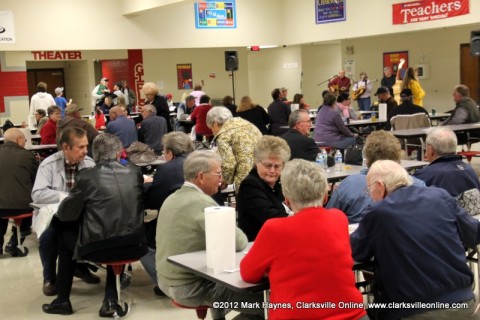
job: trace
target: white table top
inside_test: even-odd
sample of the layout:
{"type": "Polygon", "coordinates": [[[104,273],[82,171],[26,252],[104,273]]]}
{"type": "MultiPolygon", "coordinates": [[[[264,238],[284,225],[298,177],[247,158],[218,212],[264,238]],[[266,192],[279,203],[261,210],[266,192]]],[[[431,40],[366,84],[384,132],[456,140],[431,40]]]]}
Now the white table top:
{"type": "Polygon", "coordinates": [[[371,125],[382,125],[386,123],[388,121],[384,120],[380,120],[376,119],[374,122],[370,117],[370,119],[356,120],[350,120],[350,121],[346,126],[354,126],[371,125]]]}
{"type": "Polygon", "coordinates": [[[200,251],[191,253],[187,253],[168,257],[168,261],[173,264],[188,270],[205,279],[218,283],[236,291],[241,291],[256,292],[265,290],[268,286],[268,282],[266,281],[259,284],[253,284],[245,282],[241,279],[239,268],[241,260],[253,243],[249,243],[245,250],[236,253],[236,263],[234,272],[223,272],[216,275],[212,270],[207,268],[206,263],[206,251],[200,251]]]}
{"type": "MultiPolygon", "coordinates": [[[[415,129],[411,129],[395,130],[391,132],[398,138],[412,138],[426,136],[427,132],[430,128],[419,128],[415,129]]],[[[449,128],[456,132],[459,131],[467,131],[480,130],[480,121],[479,123],[465,124],[453,125],[449,125],[443,126],[449,128]]]]}
{"type": "Polygon", "coordinates": [[[32,145],[25,149],[32,151],[40,150],[51,149],[56,149],[58,148],[56,144],[48,144],[46,145],[32,145]]]}

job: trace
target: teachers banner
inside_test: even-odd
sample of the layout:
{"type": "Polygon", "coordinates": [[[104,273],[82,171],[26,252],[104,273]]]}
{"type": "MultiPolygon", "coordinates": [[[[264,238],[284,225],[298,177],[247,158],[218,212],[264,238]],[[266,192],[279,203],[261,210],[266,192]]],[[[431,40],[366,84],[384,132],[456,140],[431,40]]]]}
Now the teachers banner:
{"type": "Polygon", "coordinates": [[[347,0],[315,0],[316,20],[316,24],[326,23],[346,20],[345,1],[347,0]]]}
{"type": "Polygon", "coordinates": [[[403,24],[419,22],[423,22],[449,18],[469,14],[469,0],[431,0],[427,1],[416,1],[393,4],[393,24],[403,24]]]}

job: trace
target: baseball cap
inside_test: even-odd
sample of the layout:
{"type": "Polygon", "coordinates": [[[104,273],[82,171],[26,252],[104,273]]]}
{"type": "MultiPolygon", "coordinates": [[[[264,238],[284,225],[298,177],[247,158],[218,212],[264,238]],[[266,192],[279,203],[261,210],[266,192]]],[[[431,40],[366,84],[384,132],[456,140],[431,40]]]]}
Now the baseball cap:
{"type": "Polygon", "coordinates": [[[104,77],[100,79],[102,80],[100,81],[104,81],[108,82],[109,81],[108,78],[104,77]]]}
{"type": "Polygon", "coordinates": [[[389,89],[385,87],[379,87],[376,92],[375,95],[381,94],[389,92],[389,89]]]}
{"type": "Polygon", "coordinates": [[[411,90],[412,89],[403,89],[400,94],[401,98],[402,97],[412,96],[413,94],[411,90]]]}
{"type": "Polygon", "coordinates": [[[57,95],[64,91],[64,88],[62,87],[57,87],[54,91],[57,95]]]}
{"type": "Polygon", "coordinates": [[[75,104],[71,104],[66,107],[65,112],[66,114],[70,114],[75,112],[83,110],[83,109],[78,106],[75,104]]]}

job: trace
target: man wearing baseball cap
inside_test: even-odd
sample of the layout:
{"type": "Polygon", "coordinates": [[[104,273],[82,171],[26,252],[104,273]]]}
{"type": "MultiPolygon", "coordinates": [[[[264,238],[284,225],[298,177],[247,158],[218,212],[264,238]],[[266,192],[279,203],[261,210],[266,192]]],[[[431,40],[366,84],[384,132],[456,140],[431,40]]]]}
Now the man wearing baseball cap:
{"type": "Polygon", "coordinates": [[[376,92],[374,96],[378,96],[379,103],[383,103],[387,104],[387,116],[396,106],[397,108],[398,104],[394,98],[391,95],[389,88],[385,87],[379,87],[376,92]]]}
{"type": "Polygon", "coordinates": [[[92,90],[92,102],[94,106],[102,105],[106,94],[107,94],[111,91],[108,88],[108,78],[104,77],[102,77],[99,84],[92,90]]]}
{"type": "Polygon", "coordinates": [[[61,113],[62,119],[65,115],[65,110],[68,102],[67,101],[63,96],[64,88],[62,87],[57,87],[55,90],[56,97],[54,98],[55,104],[61,109],[61,113]]]}

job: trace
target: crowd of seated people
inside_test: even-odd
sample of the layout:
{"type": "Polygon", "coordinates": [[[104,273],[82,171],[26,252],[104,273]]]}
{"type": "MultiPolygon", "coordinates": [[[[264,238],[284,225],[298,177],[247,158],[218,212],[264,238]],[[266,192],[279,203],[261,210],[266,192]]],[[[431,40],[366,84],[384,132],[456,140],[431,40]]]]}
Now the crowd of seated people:
{"type": "MultiPolygon", "coordinates": [[[[239,293],[169,263],[168,256],[206,249],[204,208],[218,205],[213,197],[229,184],[234,184],[238,227],[235,231],[235,250],[242,251],[250,240],[255,242],[240,264],[240,275],[246,282],[257,283],[269,279],[271,303],[291,303],[291,309],[269,309],[269,319],[428,319],[447,318],[480,319],[474,312],[476,306],[471,287],[474,277],[465,262],[465,247],[473,248],[480,242],[479,221],[469,216],[456,200],[468,191],[480,189],[480,182],[472,167],[455,154],[458,142],[454,132],[446,127],[435,128],[427,133],[425,159],[431,163],[411,176],[399,165],[402,155],[400,143],[391,132],[380,130],[367,136],[364,150],[367,168],[343,180],[328,199],[327,178],[322,168],[313,162],[318,151],[315,140],[342,149],[354,143],[356,136],[345,125],[341,117],[351,116],[348,94],[335,95],[326,93],[316,119],[314,141],[309,135],[312,123],[308,111],[301,109],[290,112],[286,90],[274,89],[268,114],[248,96],[242,98],[235,117],[229,109],[235,104],[226,96],[222,106],[212,106],[208,94],[199,95],[199,106],[191,95],[178,112],[194,120],[198,141],[205,135],[211,140],[212,150],[194,151],[194,139],[182,131],[168,132],[169,121],[154,107],[161,104],[157,88],[149,83],[144,90],[152,103],[142,107],[140,129],[126,116],[126,107],[112,106],[105,133],[100,134],[79,116],[80,108],[74,104],[67,105],[65,118],[60,120],[58,107],[48,108],[49,119],[42,131],[58,121],[54,135],[60,151],[45,159],[37,169],[29,151],[22,150],[25,138],[19,130],[6,131],[4,146],[0,146],[0,159],[12,151],[20,160],[0,170],[9,170],[28,182],[17,192],[23,199],[1,202],[0,216],[7,211],[22,214],[30,203],[60,204],[51,224],[39,238],[39,251],[43,269],[43,294],[57,298],[42,307],[45,313],[68,315],[74,312],[70,299],[75,300],[75,293],[71,294],[73,276],[92,284],[101,282],[90,266],[76,261],[82,259],[98,263],[129,259],[140,260],[155,286],[154,292],[189,307],[210,306],[213,319],[225,319],[226,309],[238,309],[243,319],[263,319],[264,308],[216,308],[215,301],[262,303],[263,293],[239,293]],[[390,303],[464,303],[464,309],[424,308],[369,309],[367,314],[352,271],[354,262],[371,262],[372,258],[375,272],[374,301],[390,303]],[[122,150],[138,140],[143,141],[167,161],[157,167],[153,177],[143,177],[139,167],[119,163],[122,150]],[[352,303],[346,308],[310,308],[299,305],[301,301],[310,302],[352,303]],[[158,217],[147,223],[143,220],[145,210],[152,210],[158,217]],[[358,229],[349,236],[348,223],[359,223],[358,229]],[[259,110],[253,118],[243,117],[252,110],[259,110]],[[336,100],[344,107],[334,108],[336,100]],[[111,219],[112,207],[116,217],[111,219]],[[259,130],[259,117],[263,122],[259,130]]],[[[104,297],[99,312],[99,317],[110,317],[122,311],[116,293],[113,271],[108,267],[104,297]]],[[[11,255],[20,255],[13,235],[4,251],[11,255]]],[[[31,225],[28,218],[19,230],[23,240],[31,225]]],[[[0,237],[6,233],[6,223],[0,223],[0,237]]],[[[412,99],[407,90],[404,102],[412,99]]]]}

